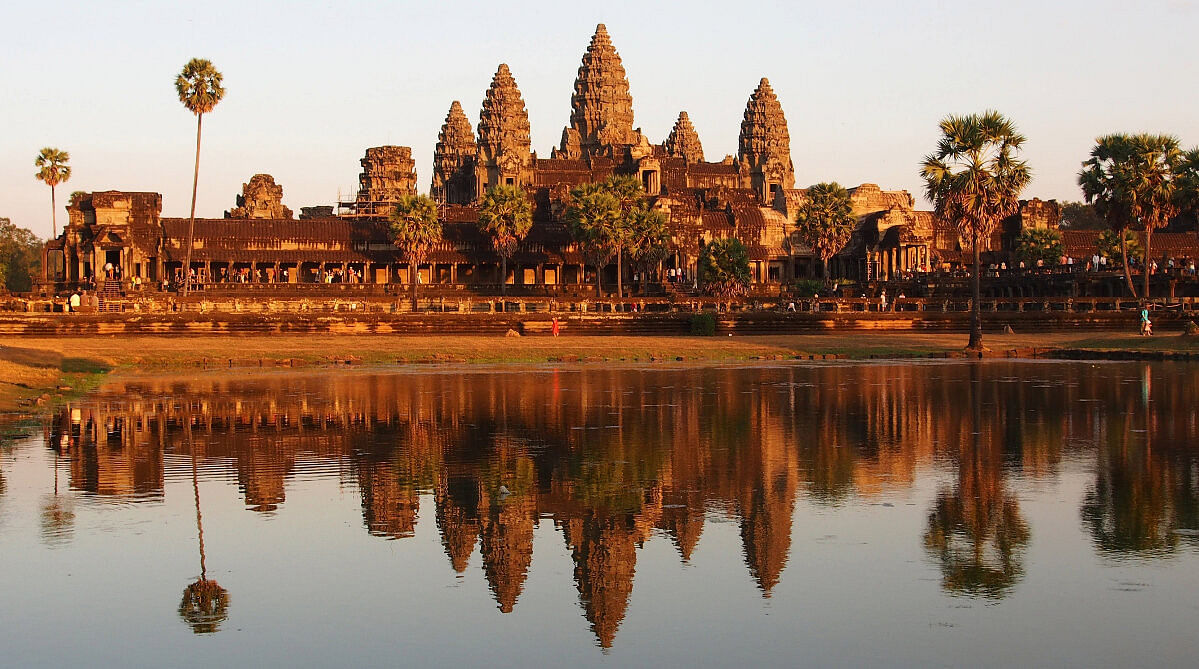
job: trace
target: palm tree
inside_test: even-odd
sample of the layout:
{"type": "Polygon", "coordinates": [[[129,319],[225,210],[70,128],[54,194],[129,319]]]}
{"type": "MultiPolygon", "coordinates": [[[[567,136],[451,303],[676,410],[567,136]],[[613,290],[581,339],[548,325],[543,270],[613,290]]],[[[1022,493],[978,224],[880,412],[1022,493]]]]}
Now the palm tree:
{"type": "Polygon", "coordinates": [[[490,237],[494,249],[501,259],[501,274],[500,279],[501,295],[505,294],[507,262],[519,244],[529,233],[532,223],[532,209],[524,191],[520,187],[499,185],[487,190],[480,207],[478,223],[480,230],[490,237]]]}
{"type": "Polygon", "coordinates": [[[596,260],[597,280],[597,291],[599,291],[601,267],[615,254],[617,262],[617,297],[623,299],[623,257],[632,242],[633,211],[645,205],[645,193],[641,183],[636,177],[614,175],[602,182],[585,184],[571,189],[571,202],[566,211],[565,217],[576,239],[585,246],[596,260]]]}
{"type": "Polygon", "coordinates": [[[424,260],[428,252],[442,240],[442,225],[438,217],[437,206],[433,199],[425,195],[403,195],[397,201],[390,218],[389,232],[393,243],[400,251],[410,268],[410,280],[412,292],[412,309],[417,310],[417,288],[419,281],[419,266],[424,260]]]}
{"type": "Polygon", "coordinates": [[[1083,167],[1077,178],[1087,203],[1092,204],[1097,212],[1118,237],[1121,252],[1124,275],[1129,292],[1133,298],[1138,297],[1132,279],[1129,263],[1128,230],[1136,222],[1131,210],[1136,194],[1132,188],[1128,167],[1132,161],[1132,145],[1128,135],[1114,134],[1099,137],[1087,160],[1082,163],[1083,167]]]}
{"type": "Polygon", "coordinates": [[[699,278],[706,293],[729,300],[743,293],[751,281],[748,256],[745,246],[736,238],[714,239],[702,247],[698,263],[699,278]]]}
{"type": "MultiPolygon", "coordinates": [[[[1178,182],[1186,183],[1184,157],[1178,146],[1178,139],[1172,136],[1142,133],[1133,135],[1115,134],[1099,137],[1079,176],[1079,183],[1088,202],[1092,202],[1113,228],[1119,230],[1132,225],[1143,228],[1145,234],[1144,245],[1145,263],[1143,296],[1149,298],[1150,283],[1151,235],[1154,229],[1164,227],[1179,210],[1178,182]]],[[[1132,286],[1131,273],[1126,269],[1126,278],[1134,298],[1137,294],[1132,286]]]]}
{"type": "Polygon", "coordinates": [[[609,234],[617,256],[617,299],[623,299],[623,262],[624,252],[631,242],[632,212],[644,204],[645,194],[641,181],[637,177],[629,175],[620,176],[614,175],[604,181],[600,186],[615,196],[619,204],[620,215],[613,223],[609,234]]]}
{"type": "Polygon", "coordinates": [[[179,99],[184,106],[196,116],[197,122],[195,161],[187,247],[185,255],[183,296],[186,296],[190,285],[190,266],[193,248],[195,211],[198,183],[198,175],[201,139],[202,119],[204,114],[210,112],[223,99],[225,91],[222,85],[223,76],[209,60],[193,58],[186,64],[177,78],[175,84],[179,99]]]}
{"type": "Polygon", "coordinates": [[[815,250],[823,265],[823,277],[827,284],[830,278],[829,267],[829,260],[845,246],[851,239],[857,220],[852,213],[852,207],[848,191],[836,182],[815,184],[806,191],[807,197],[799,207],[796,216],[797,229],[805,243],[815,250]]]}
{"type": "Polygon", "coordinates": [[[934,203],[936,216],[955,223],[961,234],[969,237],[973,254],[972,299],[968,350],[983,350],[980,310],[980,242],[991,235],[1000,221],[1019,211],[1019,195],[1031,179],[1031,172],[1026,163],[1015,158],[1026,138],[1017,132],[1013,123],[998,112],[989,110],[980,114],[947,117],[939,123],[942,136],[935,151],[923,160],[920,173],[926,184],[925,196],[934,203]]]}
{"type": "Polygon", "coordinates": [[[646,288],[646,277],[650,269],[666,258],[671,240],[671,236],[667,227],[667,217],[661,210],[651,209],[643,204],[631,210],[629,217],[629,236],[628,248],[631,261],[641,276],[641,291],[644,295],[646,288]]]}
{"type": "Polygon", "coordinates": [[[1183,153],[1178,167],[1176,181],[1176,196],[1179,212],[1187,214],[1193,217],[1199,217],[1199,146],[1183,153]]]}
{"type": "Polygon", "coordinates": [[[55,187],[59,184],[68,181],[71,175],[71,169],[68,163],[70,159],[68,152],[47,146],[41,150],[35,160],[35,166],[41,169],[35,174],[35,178],[45,183],[51,188],[52,198],[52,239],[57,238],[55,187]]]}
{"type": "Polygon", "coordinates": [[[612,232],[615,228],[620,217],[620,203],[616,196],[600,187],[599,184],[585,184],[572,189],[570,203],[565,213],[565,217],[573,237],[596,267],[597,297],[602,297],[602,269],[615,253],[612,232]]]}

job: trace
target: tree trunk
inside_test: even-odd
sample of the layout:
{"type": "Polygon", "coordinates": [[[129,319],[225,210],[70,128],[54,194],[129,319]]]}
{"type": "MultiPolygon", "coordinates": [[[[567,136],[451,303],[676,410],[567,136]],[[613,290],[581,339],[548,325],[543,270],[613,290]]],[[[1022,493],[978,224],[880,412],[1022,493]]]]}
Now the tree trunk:
{"type": "Polygon", "coordinates": [[[970,334],[967,349],[974,351],[981,351],[983,347],[980,308],[981,287],[980,280],[980,270],[981,266],[978,233],[977,228],[972,228],[971,232],[973,256],[972,299],[970,317],[970,334]]]}
{"type": "MultiPolygon", "coordinates": [[[[618,248],[617,253],[617,262],[616,266],[617,274],[617,300],[623,300],[622,275],[622,258],[622,248],[618,248]]],[[[618,304],[618,310],[620,309],[620,305],[618,304]]]]}
{"type": "Polygon", "coordinates": [[[603,296],[602,291],[602,267],[598,260],[595,265],[596,269],[596,277],[597,295],[597,299],[602,299],[603,296]]]}
{"type": "Polygon", "coordinates": [[[1147,300],[1151,297],[1150,286],[1151,275],[1150,271],[1151,253],[1151,240],[1152,224],[1147,223],[1145,227],[1145,242],[1143,263],[1144,281],[1144,290],[1143,297],[1147,300]]]}
{"type": "Polygon", "coordinates": [[[826,286],[830,284],[829,262],[829,258],[822,258],[823,268],[823,280],[826,286]]]}
{"type": "Polygon", "coordinates": [[[52,235],[51,239],[57,239],[56,214],[56,206],[55,185],[51,184],[52,198],[52,235]]]}
{"type": "Polygon", "coordinates": [[[1131,297],[1135,299],[1138,296],[1132,279],[1128,256],[1127,241],[1125,234],[1125,230],[1122,229],[1118,231],[1120,238],[1121,249],[1123,265],[1123,271],[1131,297]]]}
{"type": "Polygon", "coordinates": [[[506,296],[506,256],[501,255],[501,271],[499,279],[500,279],[501,296],[506,296]]]}
{"type": "Polygon", "coordinates": [[[411,264],[411,271],[410,275],[411,289],[412,311],[414,312],[418,311],[418,293],[417,295],[419,279],[419,262],[413,261],[411,264]]]}
{"type": "Polygon", "coordinates": [[[194,237],[194,230],[195,212],[198,184],[198,174],[200,155],[202,120],[202,114],[197,114],[197,130],[195,160],[193,179],[193,189],[189,219],[189,226],[188,239],[183,270],[183,287],[182,296],[186,297],[190,287],[190,264],[192,256],[194,237]]]}

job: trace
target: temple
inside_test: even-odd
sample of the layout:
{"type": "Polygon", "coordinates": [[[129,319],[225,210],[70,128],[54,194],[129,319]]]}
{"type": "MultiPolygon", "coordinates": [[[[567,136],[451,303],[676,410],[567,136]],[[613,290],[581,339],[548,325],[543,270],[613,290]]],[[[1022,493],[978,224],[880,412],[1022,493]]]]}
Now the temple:
{"type": "MultiPolygon", "coordinates": [[[[409,267],[389,240],[386,220],[400,196],[417,194],[415,163],[409,146],[381,146],[366,148],[356,196],[347,202],[303,207],[297,220],[282,202],[283,188],[268,174],[254,174],[223,218],[195,220],[191,268],[200,282],[320,283],[332,276],[373,284],[417,282],[483,288],[502,284],[590,292],[598,271],[603,284],[613,285],[619,271],[628,285],[633,268],[592,265],[572,240],[563,219],[571,188],[617,175],[635,176],[643,185],[651,207],[666,215],[672,242],[658,272],[678,271],[691,282],[702,245],[714,239],[736,237],[747,247],[753,283],[762,287],[820,275],[823,264],[794,232],[795,211],[807,194],[796,186],[787,118],[770,82],[763,77],[747,97],[735,154],[714,162],[706,160],[699,133],[684,110],[663,142],[652,142],[635,124],[627,72],[605,26],[600,24],[584,52],[570,98],[569,124],[548,158],[538,157],[531,144],[529,113],[512,70],[500,63],[484,96],[474,129],[459,100],[451,102],[434,149],[429,191],[438,204],[445,237],[419,267],[409,267]],[[500,275],[500,259],[477,229],[478,203],[489,188],[500,185],[522,187],[533,205],[534,226],[500,275]]],[[[161,216],[162,198],[158,193],[106,191],[75,194],[68,207],[69,220],[60,237],[47,243],[48,266],[62,270],[46,280],[71,285],[97,278],[135,279],[154,286],[184,275],[189,220],[161,216]]],[[[884,279],[963,263],[966,257],[956,229],[917,209],[912,194],[864,184],[850,190],[859,229],[830,265],[835,277],[884,279]]],[[[988,242],[993,251],[1009,246],[1023,226],[1057,225],[1057,203],[1033,200],[988,242]]]]}

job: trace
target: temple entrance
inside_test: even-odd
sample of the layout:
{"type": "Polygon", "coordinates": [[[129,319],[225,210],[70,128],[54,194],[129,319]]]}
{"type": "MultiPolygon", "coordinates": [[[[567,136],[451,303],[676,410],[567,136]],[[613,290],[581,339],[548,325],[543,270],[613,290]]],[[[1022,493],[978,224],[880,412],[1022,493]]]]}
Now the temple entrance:
{"type": "Polygon", "coordinates": [[[104,251],[104,277],[107,279],[117,279],[121,278],[121,253],[120,249],[108,249],[104,251]]]}

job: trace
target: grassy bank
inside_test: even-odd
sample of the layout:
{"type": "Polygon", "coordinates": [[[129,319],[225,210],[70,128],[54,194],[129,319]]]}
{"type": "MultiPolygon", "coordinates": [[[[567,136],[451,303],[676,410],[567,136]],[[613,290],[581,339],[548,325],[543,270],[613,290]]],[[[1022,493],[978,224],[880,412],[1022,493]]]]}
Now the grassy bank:
{"type": "MultiPolygon", "coordinates": [[[[106,372],[163,372],[220,368],[333,366],[343,364],[381,365],[431,363],[653,362],[698,361],[726,362],[835,356],[851,359],[940,355],[962,350],[967,335],[931,333],[848,333],[838,334],[722,337],[590,336],[532,337],[466,336],[314,335],[104,336],[69,338],[23,338],[0,350],[0,412],[26,411],[89,387],[106,372]]],[[[1062,349],[1199,352],[1199,338],[1170,335],[1144,338],[1122,332],[1104,333],[987,335],[987,344],[993,351],[1062,349]]]]}

